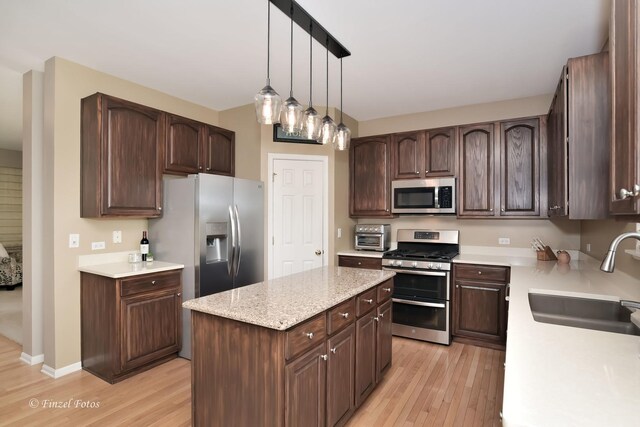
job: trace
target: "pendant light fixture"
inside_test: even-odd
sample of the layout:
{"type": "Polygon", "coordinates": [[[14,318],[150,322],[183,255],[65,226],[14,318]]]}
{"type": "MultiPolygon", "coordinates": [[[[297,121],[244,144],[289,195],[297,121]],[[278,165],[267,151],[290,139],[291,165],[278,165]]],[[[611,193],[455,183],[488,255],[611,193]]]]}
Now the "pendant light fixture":
{"type": "Polygon", "coordinates": [[[341,151],[348,150],[350,145],[351,133],[350,129],[343,123],[343,79],[342,62],[342,58],[340,58],[340,122],[337,127],[337,131],[334,144],[336,150],[341,151]]]}
{"type": "Polygon", "coordinates": [[[322,145],[332,144],[334,140],[336,131],[336,125],[333,119],[329,115],[328,109],[329,105],[329,54],[328,56],[329,51],[328,47],[330,42],[327,39],[326,62],[327,83],[326,88],[326,114],[322,120],[322,127],[321,134],[318,140],[322,145]]]}
{"type": "Polygon", "coordinates": [[[303,127],[302,134],[306,139],[313,140],[318,140],[320,136],[321,126],[322,120],[317,111],[313,108],[312,103],[313,60],[313,35],[312,37],[313,27],[311,23],[309,31],[310,37],[310,78],[309,101],[309,107],[304,111],[303,120],[303,127]]]}
{"type": "Polygon", "coordinates": [[[279,119],[282,106],[282,100],[280,96],[270,85],[270,19],[271,1],[267,0],[268,8],[268,26],[267,49],[267,73],[266,86],[255,95],[254,99],[257,121],[261,124],[271,125],[279,122],[279,119]]]}
{"type": "Polygon", "coordinates": [[[291,19],[290,34],[290,50],[291,66],[290,73],[290,97],[285,102],[282,109],[282,115],[281,120],[282,128],[286,133],[296,135],[302,132],[302,125],[303,107],[293,96],[293,4],[290,10],[291,19]]]}

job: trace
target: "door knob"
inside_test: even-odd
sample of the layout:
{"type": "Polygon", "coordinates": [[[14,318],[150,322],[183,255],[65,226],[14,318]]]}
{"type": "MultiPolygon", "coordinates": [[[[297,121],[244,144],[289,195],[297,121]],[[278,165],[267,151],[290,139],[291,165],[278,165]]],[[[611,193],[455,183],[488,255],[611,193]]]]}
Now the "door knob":
{"type": "Polygon", "coordinates": [[[315,253],[315,255],[320,256],[322,252],[321,250],[316,250],[315,253]]]}

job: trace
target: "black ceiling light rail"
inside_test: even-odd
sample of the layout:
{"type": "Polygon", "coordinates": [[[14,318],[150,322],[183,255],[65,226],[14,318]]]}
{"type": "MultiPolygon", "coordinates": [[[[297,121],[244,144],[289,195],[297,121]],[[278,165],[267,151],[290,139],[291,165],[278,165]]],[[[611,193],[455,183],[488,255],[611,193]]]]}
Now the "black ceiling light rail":
{"type": "Polygon", "coordinates": [[[340,59],[351,55],[351,53],[339,42],[319,23],[295,1],[291,0],[268,0],[284,13],[287,17],[291,17],[291,11],[293,8],[293,21],[300,27],[308,33],[317,41],[331,52],[335,56],[340,59]]]}

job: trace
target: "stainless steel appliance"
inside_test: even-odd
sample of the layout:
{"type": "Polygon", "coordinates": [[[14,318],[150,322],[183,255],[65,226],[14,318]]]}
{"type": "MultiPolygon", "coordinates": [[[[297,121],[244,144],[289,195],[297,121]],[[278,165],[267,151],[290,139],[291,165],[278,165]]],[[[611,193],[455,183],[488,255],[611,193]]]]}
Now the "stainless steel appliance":
{"type": "Polygon", "coordinates": [[[384,270],[395,271],[393,300],[393,318],[392,333],[395,335],[449,345],[451,341],[450,315],[451,273],[451,261],[459,252],[459,230],[416,230],[400,229],[397,235],[398,249],[383,253],[382,265],[384,270]]]}
{"type": "Polygon", "coordinates": [[[355,250],[387,251],[390,246],[390,224],[357,224],[355,227],[355,250]]]}
{"type": "Polygon", "coordinates": [[[434,178],[435,179],[412,180],[398,180],[392,181],[392,213],[407,214],[456,214],[456,183],[455,178],[434,178]]]}
{"type": "MultiPolygon", "coordinates": [[[[263,250],[264,246],[263,217],[263,182],[199,173],[185,178],[164,177],[164,202],[163,217],[149,221],[149,236],[156,259],[164,259],[184,264],[183,278],[183,299],[187,300],[228,290],[262,281],[264,272],[263,250]]],[[[180,356],[191,359],[191,326],[190,311],[183,308],[183,344],[180,356]]]]}

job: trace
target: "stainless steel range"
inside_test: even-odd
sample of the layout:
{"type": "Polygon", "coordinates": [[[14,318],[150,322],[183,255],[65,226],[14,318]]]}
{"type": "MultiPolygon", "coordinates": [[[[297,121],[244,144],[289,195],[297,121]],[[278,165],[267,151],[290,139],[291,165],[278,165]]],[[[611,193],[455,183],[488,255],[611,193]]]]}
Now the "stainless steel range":
{"type": "Polygon", "coordinates": [[[382,261],[383,269],[397,272],[394,279],[393,310],[393,320],[392,333],[395,335],[449,345],[451,341],[450,318],[451,270],[451,261],[459,252],[459,230],[420,230],[400,229],[397,234],[398,249],[383,253],[382,261]]]}

